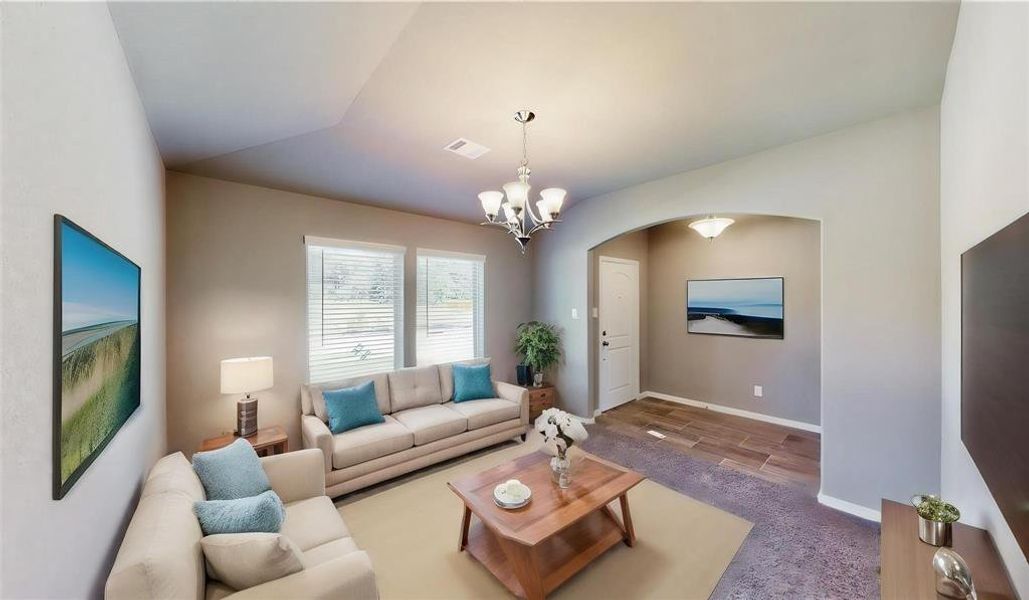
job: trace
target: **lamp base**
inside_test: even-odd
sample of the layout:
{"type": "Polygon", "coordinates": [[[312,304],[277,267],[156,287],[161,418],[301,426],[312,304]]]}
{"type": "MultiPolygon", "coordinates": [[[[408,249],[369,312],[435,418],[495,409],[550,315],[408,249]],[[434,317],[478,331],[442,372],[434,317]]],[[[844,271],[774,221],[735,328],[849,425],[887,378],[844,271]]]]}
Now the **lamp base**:
{"type": "Polygon", "coordinates": [[[236,435],[242,437],[248,437],[257,433],[258,429],[257,410],[258,412],[258,398],[249,396],[237,401],[236,430],[236,435]]]}

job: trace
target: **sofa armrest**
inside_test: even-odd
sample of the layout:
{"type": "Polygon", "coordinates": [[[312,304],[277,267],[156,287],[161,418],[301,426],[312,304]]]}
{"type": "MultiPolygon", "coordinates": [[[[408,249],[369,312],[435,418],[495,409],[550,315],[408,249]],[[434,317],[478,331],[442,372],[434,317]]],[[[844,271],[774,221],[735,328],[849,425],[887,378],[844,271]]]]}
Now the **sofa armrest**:
{"type": "Polygon", "coordinates": [[[519,404],[521,408],[520,419],[523,425],[529,425],[529,393],[527,389],[510,383],[499,381],[493,382],[500,398],[512,402],[519,404]]]}
{"type": "Polygon", "coordinates": [[[301,426],[303,448],[312,448],[321,450],[324,457],[324,471],[329,472],[332,468],[333,437],[327,425],[317,417],[312,415],[303,415],[301,426]]]}
{"type": "Polygon", "coordinates": [[[325,495],[325,474],[323,453],[316,449],[304,449],[304,450],[269,456],[260,458],[262,465],[268,477],[273,490],[279,496],[283,503],[287,503],[325,495]]]}
{"type": "Polygon", "coordinates": [[[349,600],[376,600],[379,596],[371,561],[365,551],[355,551],[287,576],[252,587],[230,595],[226,599],[239,600],[276,599],[289,598],[293,599],[332,600],[344,599],[349,600]]]}

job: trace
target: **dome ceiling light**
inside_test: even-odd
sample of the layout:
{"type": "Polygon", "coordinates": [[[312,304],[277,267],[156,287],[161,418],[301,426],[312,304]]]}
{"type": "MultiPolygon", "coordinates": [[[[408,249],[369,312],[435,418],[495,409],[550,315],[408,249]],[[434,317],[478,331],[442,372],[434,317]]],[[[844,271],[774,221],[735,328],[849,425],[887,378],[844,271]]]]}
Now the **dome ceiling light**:
{"type": "Polygon", "coordinates": [[[705,238],[711,240],[718,236],[728,227],[734,223],[734,220],[730,218],[718,218],[710,215],[709,217],[688,223],[688,226],[705,238]]]}

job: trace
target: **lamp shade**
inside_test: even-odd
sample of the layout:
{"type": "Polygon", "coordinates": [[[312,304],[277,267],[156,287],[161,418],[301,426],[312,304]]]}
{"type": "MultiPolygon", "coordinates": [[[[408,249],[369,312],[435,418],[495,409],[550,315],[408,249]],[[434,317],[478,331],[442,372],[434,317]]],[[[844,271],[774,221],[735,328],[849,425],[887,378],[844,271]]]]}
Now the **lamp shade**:
{"type": "Polygon", "coordinates": [[[688,226],[696,231],[705,238],[712,239],[721,234],[726,228],[734,223],[734,219],[726,218],[707,217],[707,218],[691,222],[688,226]]]}
{"type": "Polygon", "coordinates": [[[567,191],[561,188],[546,188],[540,192],[543,204],[549,208],[546,212],[554,214],[559,214],[561,210],[567,191]]]}
{"type": "Polygon", "coordinates": [[[505,184],[503,188],[507,198],[507,202],[517,211],[521,211],[526,203],[531,186],[523,181],[516,181],[505,184]]]}
{"type": "Polygon", "coordinates": [[[221,360],[221,393],[225,394],[236,393],[251,393],[271,388],[273,384],[273,361],[271,357],[248,357],[221,360]]]}
{"type": "Polygon", "coordinates": [[[478,195],[484,211],[488,217],[493,217],[497,216],[504,198],[504,193],[497,191],[484,191],[478,195]]]}

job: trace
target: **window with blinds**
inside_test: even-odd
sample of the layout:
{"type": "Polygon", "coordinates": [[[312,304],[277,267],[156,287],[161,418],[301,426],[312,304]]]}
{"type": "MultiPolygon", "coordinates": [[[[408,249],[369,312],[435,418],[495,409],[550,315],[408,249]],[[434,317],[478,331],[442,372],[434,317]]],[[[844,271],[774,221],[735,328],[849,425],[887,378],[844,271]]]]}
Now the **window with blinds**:
{"type": "Polygon", "coordinates": [[[308,377],[310,382],[316,383],[403,367],[403,278],[405,249],[401,247],[347,242],[307,236],[308,336],[309,340],[308,377]]]}
{"type": "Polygon", "coordinates": [[[462,360],[484,356],[484,267],[485,257],[441,252],[419,249],[417,259],[417,340],[416,351],[418,366],[462,360]]]}

